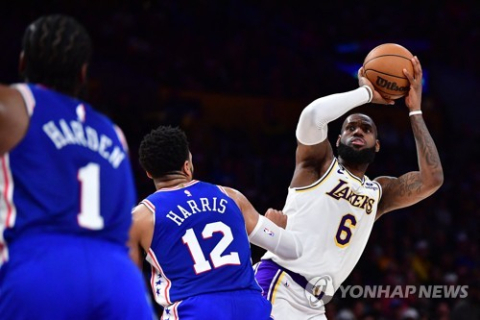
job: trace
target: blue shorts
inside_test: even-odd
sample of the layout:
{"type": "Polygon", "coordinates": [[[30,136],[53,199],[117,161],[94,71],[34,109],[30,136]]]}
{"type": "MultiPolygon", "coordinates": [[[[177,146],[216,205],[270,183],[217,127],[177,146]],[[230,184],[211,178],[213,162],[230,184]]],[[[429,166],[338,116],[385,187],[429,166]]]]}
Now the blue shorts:
{"type": "Polygon", "coordinates": [[[62,319],[133,319],[152,320],[153,313],[142,275],[130,259],[127,250],[122,246],[97,239],[60,235],[42,235],[20,240],[9,246],[9,261],[0,268],[0,319],[47,319],[51,320],[62,319]]]}
{"type": "Polygon", "coordinates": [[[175,303],[170,306],[165,308],[163,312],[162,320],[186,320],[190,319],[201,320],[243,320],[247,319],[264,320],[271,320],[271,314],[272,308],[270,302],[263,297],[260,291],[246,290],[224,292],[205,294],[191,297],[175,303]]]}

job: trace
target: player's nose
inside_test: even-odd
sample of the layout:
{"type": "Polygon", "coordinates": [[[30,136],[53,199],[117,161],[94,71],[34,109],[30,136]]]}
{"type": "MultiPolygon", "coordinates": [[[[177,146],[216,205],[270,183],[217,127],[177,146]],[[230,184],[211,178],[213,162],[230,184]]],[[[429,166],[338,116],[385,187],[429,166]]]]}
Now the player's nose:
{"type": "Polygon", "coordinates": [[[354,136],[362,136],[363,138],[364,132],[360,127],[356,127],[353,133],[354,136]]]}

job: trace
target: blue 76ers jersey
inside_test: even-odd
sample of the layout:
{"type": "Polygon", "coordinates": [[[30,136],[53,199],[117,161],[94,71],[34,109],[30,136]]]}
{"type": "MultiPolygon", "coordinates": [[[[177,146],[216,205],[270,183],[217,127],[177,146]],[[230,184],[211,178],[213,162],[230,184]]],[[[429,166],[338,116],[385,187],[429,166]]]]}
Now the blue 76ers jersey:
{"type": "Polygon", "coordinates": [[[125,245],[131,221],[131,212],[136,200],[135,188],[125,142],[120,130],[106,117],[97,112],[84,102],[37,85],[18,84],[14,87],[21,92],[26,104],[30,119],[29,127],[22,141],[12,150],[0,158],[0,247],[2,254],[0,262],[8,260],[8,244],[29,235],[56,234],[87,235],[91,238],[98,238],[125,245]]]}
{"type": "Polygon", "coordinates": [[[177,301],[193,296],[206,293],[247,289],[261,291],[254,278],[251,257],[250,246],[242,213],[233,199],[229,197],[221,187],[211,184],[194,180],[183,188],[162,189],[154,193],[141,202],[155,215],[155,221],[154,232],[151,247],[147,254],[147,259],[152,267],[151,285],[156,301],[163,306],[167,306],[177,301]]]}

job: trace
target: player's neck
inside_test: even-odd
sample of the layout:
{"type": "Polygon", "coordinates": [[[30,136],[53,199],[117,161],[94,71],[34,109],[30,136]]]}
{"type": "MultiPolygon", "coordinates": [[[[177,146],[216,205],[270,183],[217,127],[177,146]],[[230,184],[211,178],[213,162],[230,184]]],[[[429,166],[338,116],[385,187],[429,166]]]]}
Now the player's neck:
{"type": "Polygon", "coordinates": [[[342,159],[340,157],[339,159],[339,163],[344,167],[352,174],[361,179],[363,178],[368,167],[368,164],[356,164],[348,163],[342,159]]]}
{"type": "Polygon", "coordinates": [[[154,179],[154,183],[157,190],[168,188],[182,187],[182,186],[187,184],[191,182],[192,178],[189,176],[179,172],[180,173],[174,173],[166,175],[160,178],[154,179]]]}

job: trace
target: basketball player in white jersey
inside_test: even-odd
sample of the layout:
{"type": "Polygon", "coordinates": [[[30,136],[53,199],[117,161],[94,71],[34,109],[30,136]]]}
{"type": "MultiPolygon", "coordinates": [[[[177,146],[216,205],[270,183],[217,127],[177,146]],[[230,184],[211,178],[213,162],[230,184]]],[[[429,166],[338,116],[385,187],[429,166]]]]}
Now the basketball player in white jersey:
{"type": "Polygon", "coordinates": [[[303,242],[303,254],[299,259],[287,261],[268,251],[256,267],[256,278],[273,306],[273,315],[276,320],[326,319],[324,306],[350,273],[358,261],[367,243],[375,220],[387,212],[410,206],[433,194],[443,184],[443,170],[437,150],[423,119],[421,108],[422,84],[422,70],[418,57],[413,57],[414,76],[403,70],[410,83],[410,90],[405,99],[416,144],[419,170],[407,173],[397,178],[384,176],[371,180],[364,174],[380,148],[376,126],[369,116],[362,114],[351,114],[345,120],[336,143],[339,158],[334,156],[332,148],[327,138],[327,124],[354,108],[367,103],[393,104],[392,100],[384,99],[363,75],[363,69],[359,70],[359,88],[351,91],[327,96],[315,100],[302,111],[296,131],[298,143],[296,154],[296,166],[283,211],[288,217],[287,229],[298,236],[303,242]]]}

